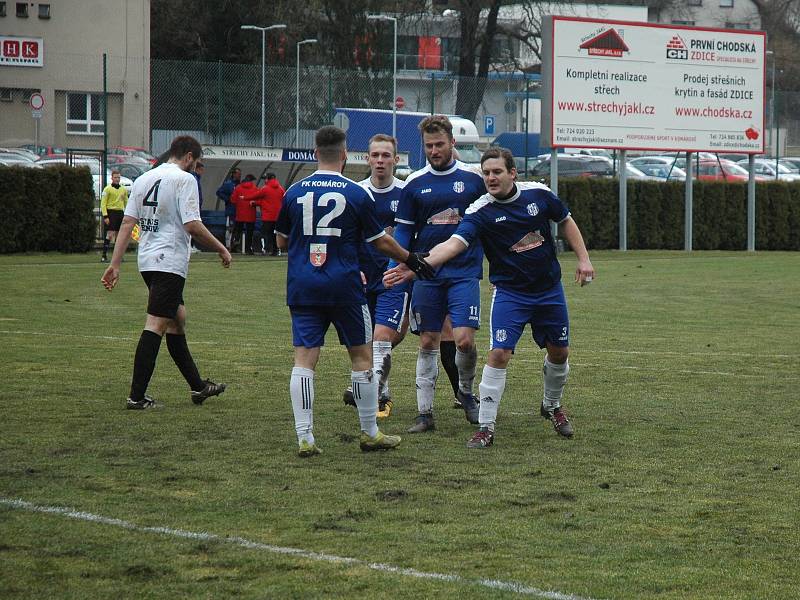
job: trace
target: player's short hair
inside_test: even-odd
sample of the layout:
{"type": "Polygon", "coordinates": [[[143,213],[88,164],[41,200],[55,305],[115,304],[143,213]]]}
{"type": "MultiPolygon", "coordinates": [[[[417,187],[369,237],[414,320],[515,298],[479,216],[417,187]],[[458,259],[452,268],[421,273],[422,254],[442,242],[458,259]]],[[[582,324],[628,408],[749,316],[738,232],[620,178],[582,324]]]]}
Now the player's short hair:
{"type": "Polygon", "coordinates": [[[392,136],[387,134],[380,133],[372,136],[368,143],[368,149],[372,144],[374,142],[387,142],[392,144],[394,154],[397,155],[397,142],[396,138],[392,136]]]}
{"type": "Polygon", "coordinates": [[[421,134],[429,133],[427,134],[445,133],[451,140],[453,137],[453,127],[448,117],[444,115],[431,115],[420,122],[418,126],[421,134]]]}
{"type": "Polygon", "coordinates": [[[255,181],[256,179],[256,177],[252,174],[248,174],[244,177],[244,181],[246,182],[251,181],[255,181]]]}
{"type": "Polygon", "coordinates": [[[195,168],[195,169],[199,168],[203,168],[204,170],[205,166],[204,163],[198,160],[196,163],[195,168]]]}
{"type": "Polygon", "coordinates": [[[482,167],[485,161],[491,159],[503,159],[506,169],[510,172],[516,166],[512,152],[509,149],[501,147],[493,147],[486,150],[481,157],[480,163],[482,167]]]}
{"type": "Polygon", "coordinates": [[[346,133],[340,128],[333,126],[324,126],[316,132],[315,141],[316,152],[319,160],[323,162],[334,162],[340,159],[341,151],[346,148],[346,133]]]}
{"type": "Polygon", "coordinates": [[[276,178],[276,177],[275,173],[269,172],[266,175],[266,180],[271,180],[276,178]]]}
{"type": "Polygon", "coordinates": [[[113,169],[112,168],[111,173],[112,176],[116,174],[121,175],[121,171],[117,169],[113,169]]]}
{"type": "Polygon", "coordinates": [[[199,159],[202,155],[202,148],[199,142],[192,136],[185,135],[183,136],[178,136],[173,139],[168,152],[169,158],[184,158],[190,151],[195,159],[199,159]]]}

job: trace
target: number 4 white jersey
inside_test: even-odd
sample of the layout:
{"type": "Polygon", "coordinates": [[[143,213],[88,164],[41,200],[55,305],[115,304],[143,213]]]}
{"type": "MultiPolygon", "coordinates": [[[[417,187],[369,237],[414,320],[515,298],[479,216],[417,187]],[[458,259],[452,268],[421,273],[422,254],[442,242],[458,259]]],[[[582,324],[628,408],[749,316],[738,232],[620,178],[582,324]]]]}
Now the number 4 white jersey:
{"type": "Polygon", "coordinates": [[[138,266],[140,271],[157,271],[173,273],[187,278],[191,237],[184,229],[184,224],[201,219],[199,201],[198,184],[194,177],[173,163],[166,163],[142,174],[134,183],[125,211],[125,215],[138,219],[141,232],[138,253],[138,266]]]}

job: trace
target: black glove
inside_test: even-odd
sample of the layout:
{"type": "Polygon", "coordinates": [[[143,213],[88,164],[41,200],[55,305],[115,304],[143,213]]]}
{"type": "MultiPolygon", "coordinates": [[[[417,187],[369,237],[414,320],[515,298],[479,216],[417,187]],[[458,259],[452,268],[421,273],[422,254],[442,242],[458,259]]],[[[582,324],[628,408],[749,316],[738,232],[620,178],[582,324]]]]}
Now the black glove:
{"type": "Polygon", "coordinates": [[[435,278],[435,272],[433,267],[423,259],[430,254],[427,252],[410,252],[408,258],[404,263],[419,279],[428,280],[435,278]]]}

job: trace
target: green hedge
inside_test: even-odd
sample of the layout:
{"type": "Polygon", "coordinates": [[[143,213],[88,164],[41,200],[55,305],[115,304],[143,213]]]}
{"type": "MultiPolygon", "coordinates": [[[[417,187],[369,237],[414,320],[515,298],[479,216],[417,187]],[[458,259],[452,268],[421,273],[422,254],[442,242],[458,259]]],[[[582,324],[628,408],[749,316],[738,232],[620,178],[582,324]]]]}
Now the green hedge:
{"type": "MultiPolygon", "coordinates": [[[[628,249],[684,249],[685,185],[681,182],[664,183],[642,180],[629,180],[627,202],[628,249]]],[[[747,186],[743,183],[698,181],[693,186],[693,250],[745,250],[747,245],[747,186]]],[[[559,195],[568,205],[590,249],[615,249],[619,247],[619,214],[618,181],[604,178],[559,179],[559,195]]],[[[800,250],[800,183],[767,182],[756,184],[756,250],[800,250]]]]}
{"type": "Polygon", "coordinates": [[[65,165],[41,169],[0,166],[0,211],[4,225],[0,241],[0,253],[37,251],[84,252],[92,248],[95,240],[96,220],[94,210],[96,202],[93,190],[93,180],[88,168],[72,168],[65,165]]]}

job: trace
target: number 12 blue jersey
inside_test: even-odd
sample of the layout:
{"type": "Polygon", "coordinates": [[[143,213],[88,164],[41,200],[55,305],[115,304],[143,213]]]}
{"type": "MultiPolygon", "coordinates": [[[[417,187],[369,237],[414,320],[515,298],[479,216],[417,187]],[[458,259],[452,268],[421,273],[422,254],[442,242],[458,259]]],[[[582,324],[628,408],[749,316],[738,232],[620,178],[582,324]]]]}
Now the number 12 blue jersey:
{"type": "Polygon", "coordinates": [[[311,306],[315,305],[338,306],[366,303],[366,299],[361,281],[358,256],[359,243],[370,242],[386,234],[376,218],[374,202],[368,191],[358,184],[336,172],[319,170],[310,176],[294,184],[286,191],[276,225],[275,233],[288,239],[287,304],[291,306],[311,306]]]}

